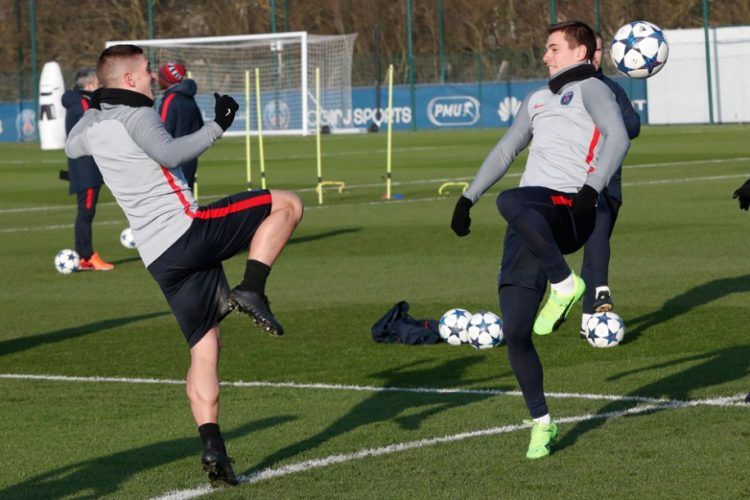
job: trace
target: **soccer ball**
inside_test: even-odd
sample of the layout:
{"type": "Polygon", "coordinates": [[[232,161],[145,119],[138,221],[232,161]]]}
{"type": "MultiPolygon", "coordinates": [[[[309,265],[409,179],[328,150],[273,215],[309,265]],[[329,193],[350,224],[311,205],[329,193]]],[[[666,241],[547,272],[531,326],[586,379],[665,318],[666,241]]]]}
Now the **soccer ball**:
{"type": "Polygon", "coordinates": [[[624,323],[621,317],[612,312],[601,312],[592,314],[586,323],[585,330],[587,342],[592,346],[599,348],[604,348],[616,346],[621,342],[624,336],[624,323]]]}
{"type": "Polygon", "coordinates": [[[120,243],[126,248],[131,249],[136,248],[136,243],[133,234],[132,229],[129,227],[123,230],[120,235],[120,243]]]}
{"type": "Polygon", "coordinates": [[[56,270],[62,274],[69,274],[78,270],[80,265],[80,259],[78,254],[74,250],[68,249],[63,249],[57,253],[54,259],[54,263],[56,270]]]}
{"type": "Polygon", "coordinates": [[[669,46],[666,38],[660,27],[645,21],[634,21],[623,26],[617,30],[611,43],[610,51],[613,62],[620,73],[633,78],[648,78],[659,72],[667,61],[669,50],[669,46]]]}
{"type": "Polygon", "coordinates": [[[468,342],[468,336],[467,327],[472,316],[466,309],[455,308],[447,311],[441,318],[439,322],[439,332],[442,339],[451,345],[459,345],[468,342]]]}
{"type": "Polygon", "coordinates": [[[474,314],[469,322],[468,331],[468,343],[473,347],[477,349],[486,349],[495,347],[503,342],[502,321],[498,316],[491,312],[485,311],[481,311],[474,314]]]}

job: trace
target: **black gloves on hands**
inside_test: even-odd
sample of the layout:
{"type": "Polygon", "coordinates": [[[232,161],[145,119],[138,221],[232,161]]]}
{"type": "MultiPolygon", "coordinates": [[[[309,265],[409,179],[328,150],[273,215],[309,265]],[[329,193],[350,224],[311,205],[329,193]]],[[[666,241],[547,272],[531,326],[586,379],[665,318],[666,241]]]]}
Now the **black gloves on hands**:
{"type": "Polygon", "coordinates": [[[470,226],[471,222],[470,215],[470,210],[473,204],[469,199],[463,196],[460,196],[456,204],[451,223],[451,227],[455,234],[461,237],[468,235],[470,232],[470,226]]]}
{"type": "Polygon", "coordinates": [[[586,217],[595,216],[598,196],[597,190],[586,184],[585,183],[580,190],[573,196],[571,210],[576,219],[586,217]]]}
{"type": "Polygon", "coordinates": [[[214,93],[215,101],[215,117],[214,121],[225,131],[230,127],[233,122],[236,112],[239,108],[238,104],[232,97],[225,95],[220,96],[218,93],[214,93]]]}
{"type": "Polygon", "coordinates": [[[747,180],[742,186],[735,190],[733,194],[733,198],[735,199],[739,198],[739,205],[740,209],[747,211],[750,207],[750,180],[747,180]]]}

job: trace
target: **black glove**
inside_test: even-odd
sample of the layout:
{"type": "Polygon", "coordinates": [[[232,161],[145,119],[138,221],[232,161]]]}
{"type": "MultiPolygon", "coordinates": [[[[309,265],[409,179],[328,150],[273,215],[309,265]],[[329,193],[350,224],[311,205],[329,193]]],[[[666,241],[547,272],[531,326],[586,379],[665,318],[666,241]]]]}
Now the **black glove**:
{"type": "Polygon", "coordinates": [[[576,219],[595,216],[598,196],[597,190],[586,184],[585,183],[580,190],[573,196],[571,210],[576,219]]]}
{"type": "Polygon", "coordinates": [[[734,191],[733,196],[734,199],[739,198],[739,205],[740,209],[747,211],[750,207],[750,179],[744,183],[744,184],[734,191]]]}
{"type": "Polygon", "coordinates": [[[214,121],[225,131],[230,127],[233,122],[236,112],[239,108],[238,104],[232,97],[225,95],[220,96],[218,93],[214,93],[215,101],[215,117],[214,121]]]}
{"type": "Polygon", "coordinates": [[[471,232],[469,228],[471,223],[470,214],[470,210],[473,204],[469,199],[463,196],[460,196],[456,204],[451,223],[451,227],[455,234],[461,237],[468,235],[471,232]]]}

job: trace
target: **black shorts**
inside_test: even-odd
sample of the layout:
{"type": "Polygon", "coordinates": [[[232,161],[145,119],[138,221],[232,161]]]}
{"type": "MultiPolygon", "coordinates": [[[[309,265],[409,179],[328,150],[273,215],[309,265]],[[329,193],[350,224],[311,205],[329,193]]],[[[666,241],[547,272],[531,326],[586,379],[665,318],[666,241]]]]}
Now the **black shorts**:
{"type": "MultiPolygon", "coordinates": [[[[596,217],[594,213],[588,220],[576,220],[570,208],[573,195],[541,187],[516,188],[522,190],[527,196],[529,200],[541,205],[546,205],[554,209],[546,212],[556,241],[562,253],[567,254],[575,252],[583,246],[593,231],[596,217]]],[[[498,273],[498,283],[499,287],[506,285],[516,285],[540,291],[545,292],[548,278],[540,259],[535,256],[520,236],[509,226],[506,231],[500,269],[498,273]]]]}
{"type": "Polygon", "coordinates": [[[247,252],[249,244],[258,227],[271,212],[272,200],[269,191],[263,190],[236,194],[199,208],[195,213],[193,222],[187,231],[159,257],[149,265],[148,269],[162,290],[190,347],[194,346],[202,337],[226,315],[227,309],[226,305],[229,288],[221,263],[240,252],[247,252]]]}

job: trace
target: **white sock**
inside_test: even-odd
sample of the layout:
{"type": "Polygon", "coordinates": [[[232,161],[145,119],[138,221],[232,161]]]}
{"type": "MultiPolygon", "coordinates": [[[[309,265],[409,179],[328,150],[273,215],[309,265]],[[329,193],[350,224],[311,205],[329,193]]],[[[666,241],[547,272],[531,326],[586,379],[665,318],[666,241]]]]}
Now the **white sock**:
{"type": "Polygon", "coordinates": [[[545,414],[545,415],[541,417],[535,418],[532,420],[536,423],[547,425],[551,424],[551,418],[549,414],[545,414]]]}
{"type": "Polygon", "coordinates": [[[572,272],[569,276],[560,282],[551,284],[551,288],[557,292],[565,295],[569,295],[573,293],[575,289],[575,282],[572,272]]]}
{"type": "Polygon", "coordinates": [[[609,287],[605,285],[606,286],[600,286],[596,287],[595,292],[595,297],[598,297],[601,292],[605,291],[608,293],[610,293],[610,291],[609,287]]]}
{"type": "Polygon", "coordinates": [[[592,314],[588,314],[584,313],[583,315],[582,313],[581,330],[582,331],[586,331],[586,329],[587,323],[592,314]]]}

